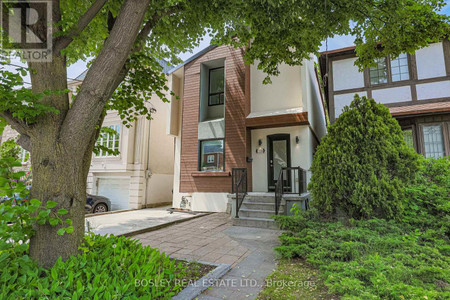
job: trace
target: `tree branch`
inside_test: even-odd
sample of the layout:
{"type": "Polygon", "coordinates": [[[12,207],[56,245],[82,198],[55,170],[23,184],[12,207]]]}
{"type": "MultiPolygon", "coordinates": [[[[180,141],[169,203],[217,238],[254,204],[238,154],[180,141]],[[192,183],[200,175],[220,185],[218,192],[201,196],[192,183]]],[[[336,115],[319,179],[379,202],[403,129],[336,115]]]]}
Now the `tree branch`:
{"type": "Polygon", "coordinates": [[[30,133],[30,129],[29,126],[22,121],[14,117],[13,114],[8,111],[4,111],[0,112],[0,117],[3,117],[12,127],[14,129],[20,134],[23,135],[27,135],[30,133]]]}
{"type": "Polygon", "coordinates": [[[32,147],[31,138],[27,135],[25,135],[21,134],[16,142],[19,145],[24,149],[30,152],[32,151],[32,147]]]}
{"type": "Polygon", "coordinates": [[[61,129],[60,134],[61,141],[66,145],[71,145],[71,150],[77,153],[86,151],[89,144],[85,142],[90,139],[107,102],[110,98],[116,87],[117,78],[121,75],[123,67],[129,56],[138,35],[147,10],[149,6],[150,0],[126,0],[122,6],[111,32],[104,45],[88,72],[75,101],[72,107],[68,112],[61,129]]]}
{"type": "Polygon", "coordinates": [[[76,26],[69,32],[65,35],[60,37],[56,40],[54,48],[54,52],[57,53],[69,46],[73,39],[81,33],[89,24],[95,17],[99,12],[108,0],[96,0],[92,5],[85,13],[85,14],[81,16],[76,26]]]}
{"type": "Polygon", "coordinates": [[[151,19],[148,20],[144,25],[136,39],[136,44],[132,52],[133,53],[137,52],[141,50],[143,46],[143,42],[145,39],[150,33],[153,28],[161,18],[172,14],[176,12],[182,8],[180,4],[178,4],[166,8],[164,10],[154,14],[151,19]]]}

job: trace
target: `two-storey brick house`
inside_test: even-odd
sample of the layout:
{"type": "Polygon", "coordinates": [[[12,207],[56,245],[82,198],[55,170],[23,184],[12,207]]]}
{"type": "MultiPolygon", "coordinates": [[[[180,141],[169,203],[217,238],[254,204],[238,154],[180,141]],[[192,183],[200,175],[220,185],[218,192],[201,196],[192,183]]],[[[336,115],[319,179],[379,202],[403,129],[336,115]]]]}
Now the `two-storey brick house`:
{"type": "Polygon", "coordinates": [[[330,119],[332,123],[338,118],[344,106],[350,104],[355,94],[371,98],[389,107],[391,114],[397,119],[403,130],[406,141],[420,153],[422,153],[427,157],[441,157],[450,155],[450,43],[448,39],[438,43],[434,43],[411,54],[402,54],[397,58],[386,57],[377,61],[377,67],[366,68],[362,73],[354,63],[356,59],[355,48],[351,47],[321,53],[320,60],[321,75],[327,74],[325,91],[330,119]]]}
{"type": "Polygon", "coordinates": [[[232,190],[232,182],[231,173],[233,168],[246,168],[248,173],[248,192],[273,192],[281,167],[299,167],[309,171],[314,150],[322,137],[326,133],[325,114],[313,60],[304,61],[303,66],[280,65],[281,74],[277,77],[272,78],[272,84],[264,85],[263,80],[266,75],[254,65],[245,65],[243,58],[244,50],[226,46],[209,46],[172,70],[169,81],[176,96],[172,97],[168,134],[176,136],[173,207],[198,211],[223,211],[227,209],[228,195],[232,190]]]}

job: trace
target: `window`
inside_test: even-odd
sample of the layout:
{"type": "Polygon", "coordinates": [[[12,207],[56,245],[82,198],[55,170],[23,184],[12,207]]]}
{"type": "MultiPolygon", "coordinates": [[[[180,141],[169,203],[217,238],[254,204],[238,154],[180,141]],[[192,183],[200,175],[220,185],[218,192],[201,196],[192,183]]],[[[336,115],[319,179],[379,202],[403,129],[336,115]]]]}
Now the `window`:
{"type": "Polygon", "coordinates": [[[445,152],[443,134],[443,129],[441,125],[424,125],[423,128],[424,147],[424,151],[425,157],[429,158],[431,157],[436,158],[445,157],[445,152]]]}
{"type": "Polygon", "coordinates": [[[218,105],[223,105],[224,103],[224,88],[225,84],[224,79],[224,69],[225,68],[221,67],[220,68],[216,68],[212,69],[209,70],[209,83],[208,100],[208,104],[209,106],[218,105]]]}
{"type": "Polygon", "coordinates": [[[21,148],[20,159],[22,163],[23,164],[27,163],[29,161],[30,155],[29,151],[25,150],[26,149],[21,148]]]}
{"type": "Polygon", "coordinates": [[[378,65],[375,67],[371,67],[370,70],[370,80],[371,84],[377,84],[386,83],[389,81],[387,80],[388,76],[386,58],[380,58],[375,60],[375,63],[378,65]]]}
{"type": "Polygon", "coordinates": [[[396,59],[391,59],[388,57],[375,59],[376,67],[369,68],[370,83],[373,85],[381,84],[406,80],[410,79],[409,69],[408,62],[408,56],[406,53],[402,53],[396,59]]]}
{"type": "Polygon", "coordinates": [[[390,61],[391,67],[392,81],[394,82],[396,81],[407,80],[409,79],[409,75],[408,60],[407,54],[403,53],[398,56],[397,58],[390,61]]]}
{"type": "Polygon", "coordinates": [[[413,133],[413,129],[411,128],[407,128],[409,129],[405,129],[401,132],[403,132],[403,137],[405,141],[408,146],[414,148],[414,142],[413,133]]]}
{"type": "Polygon", "coordinates": [[[121,125],[112,125],[106,127],[101,134],[97,142],[97,145],[99,149],[99,153],[96,154],[97,157],[111,157],[118,156],[118,152],[120,149],[120,133],[121,125]]]}
{"type": "Polygon", "coordinates": [[[224,171],[224,139],[218,139],[216,140],[210,140],[200,141],[200,171],[224,171]]]}

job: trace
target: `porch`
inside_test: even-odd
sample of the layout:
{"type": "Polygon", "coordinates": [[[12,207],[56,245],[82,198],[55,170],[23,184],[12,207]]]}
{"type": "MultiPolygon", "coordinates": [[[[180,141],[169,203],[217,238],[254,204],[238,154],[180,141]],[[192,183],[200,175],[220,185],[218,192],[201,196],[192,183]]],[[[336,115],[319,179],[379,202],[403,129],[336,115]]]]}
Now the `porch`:
{"type": "Polygon", "coordinates": [[[292,214],[291,210],[295,205],[303,210],[307,210],[309,207],[310,196],[306,187],[306,171],[298,167],[285,167],[280,169],[279,173],[275,182],[275,187],[273,192],[248,192],[247,182],[248,182],[247,168],[239,168],[233,169],[232,176],[232,193],[228,195],[228,207],[227,211],[232,215],[233,221],[233,225],[239,226],[278,229],[274,221],[271,217],[274,215],[287,215],[292,214]]]}

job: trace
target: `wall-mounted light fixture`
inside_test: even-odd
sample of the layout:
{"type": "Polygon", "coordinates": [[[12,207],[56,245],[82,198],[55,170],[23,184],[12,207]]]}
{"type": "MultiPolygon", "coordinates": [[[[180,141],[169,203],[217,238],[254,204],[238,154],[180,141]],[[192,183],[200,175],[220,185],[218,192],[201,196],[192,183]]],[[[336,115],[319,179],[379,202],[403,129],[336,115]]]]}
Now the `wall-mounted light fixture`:
{"type": "Polygon", "coordinates": [[[297,145],[298,143],[299,145],[300,138],[299,140],[299,136],[296,136],[295,140],[297,145]]]}
{"type": "Polygon", "coordinates": [[[256,153],[265,153],[265,149],[263,148],[262,147],[262,139],[259,139],[258,142],[259,147],[256,149],[256,153]]]}

